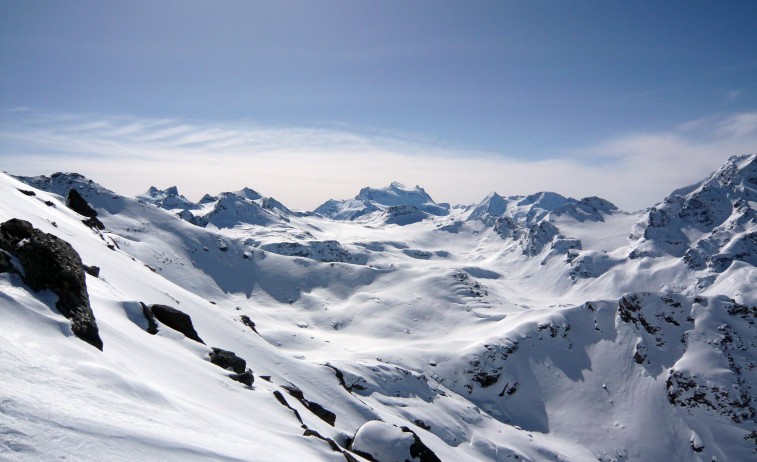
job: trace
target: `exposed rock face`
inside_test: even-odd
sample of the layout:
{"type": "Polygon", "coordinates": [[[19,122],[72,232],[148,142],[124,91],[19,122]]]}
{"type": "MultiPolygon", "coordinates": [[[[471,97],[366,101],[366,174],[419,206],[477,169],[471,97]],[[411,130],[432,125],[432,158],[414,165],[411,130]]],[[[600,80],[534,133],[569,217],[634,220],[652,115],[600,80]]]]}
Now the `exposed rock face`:
{"type": "Polygon", "coordinates": [[[148,334],[154,335],[158,333],[158,327],[157,322],[155,316],[151,310],[148,306],[141,302],[140,302],[144,315],[148,323],[147,330],[148,334]]]}
{"type": "Polygon", "coordinates": [[[88,219],[83,221],[86,224],[91,227],[95,227],[100,230],[104,229],[104,226],[97,217],[98,213],[87,202],[79,193],[76,189],[70,189],[67,195],[66,203],[69,208],[83,216],[88,217],[88,219]]]}
{"type": "Polygon", "coordinates": [[[318,417],[332,426],[334,426],[336,419],[336,414],[317,403],[305,399],[303,392],[299,388],[294,385],[283,386],[283,388],[288,391],[290,395],[297,399],[309,410],[318,417]]]}
{"type": "Polygon", "coordinates": [[[251,386],[254,382],[254,376],[252,371],[246,368],[246,361],[242,358],[238,356],[233,352],[219,348],[213,347],[209,357],[211,363],[224,369],[235,372],[233,374],[229,374],[228,377],[247,386],[251,386]]]}
{"type": "MultiPolygon", "coordinates": [[[[62,315],[71,320],[73,334],[102,351],[103,345],[93,312],[90,306],[86,284],[84,266],[79,255],[70,244],[51,234],[46,233],[34,228],[29,222],[17,219],[11,219],[0,225],[0,249],[16,257],[23,268],[23,280],[34,291],[49,289],[59,296],[56,307],[62,315]]],[[[0,266],[10,267],[10,261],[0,266]]],[[[8,260],[6,254],[3,259],[8,260]]]]}
{"type": "Polygon", "coordinates": [[[0,251],[0,274],[15,271],[11,261],[10,256],[3,251],[0,251]]]}
{"type": "Polygon", "coordinates": [[[250,317],[246,315],[240,315],[240,320],[254,332],[259,335],[260,335],[256,329],[256,326],[254,321],[252,321],[250,317]]]}
{"type": "Polygon", "coordinates": [[[527,196],[514,196],[504,197],[492,192],[470,212],[468,220],[480,220],[488,226],[492,226],[498,218],[508,218],[523,226],[528,227],[536,224],[551,214],[556,216],[565,215],[569,216],[580,222],[589,221],[604,221],[604,216],[612,214],[618,210],[616,206],[606,200],[596,197],[588,197],[578,200],[571,198],[567,198],[552,192],[541,192],[527,196]]]}
{"type": "Polygon", "coordinates": [[[155,304],[150,306],[150,311],[154,314],[155,318],[163,324],[179,332],[183,333],[186,337],[203,344],[205,342],[200,338],[193,325],[190,316],[179,310],[165,305],[155,304]]]}
{"type": "Polygon", "coordinates": [[[244,373],[246,369],[246,361],[238,356],[233,352],[214,347],[213,348],[209,356],[210,358],[210,362],[224,369],[230,370],[238,374],[244,373]]]}
{"type": "Polygon", "coordinates": [[[559,230],[552,224],[547,221],[542,221],[537,225],[530,228],[524,245],[524,254],[526,255],[533,256],[539,254],[546,245],[550,243],[553,238],[559,234],[559,230]]]}
{"type": "Polygon", "coordinates": [[[310,241],[305,243],[293,242],[287,242],[264,244],[260,248],[267,251],[281,255],[292,256],[297,256],[323,262],[338,262],[362,265],[366,264],[368,259],[367,254],[350,251],[342,246],[339,242],[332,240],[327,241],[310,241]]]}
{"type": "Polygon", "coordinates": [[[244,372],[237,374],[230,374],[229,377],[231,379],[251,387],[254,382],[254,376],[252,371],[248,369],[244,372]]]}
{"type": "Polygon", "coordinates": [[[402,226],[419,222],[427,218],[430,215],[413,205],[397,205],[395,206],[391,206],[386,210],[384,220],[388,224],[394,224],[402,226]]]}
{"type": "Polygon", "coordinates": [[[189,200],[178,192],[177,186],[173,186],[163,190],[160,190],[153,186],[152,185],[147,192],[137,197],[143,201],[154,204],[158,207],[169,210],[194,210],[199,208],[199,206],[189,200]]]}
{"type": "Polygon", "coordinates": [[[682,258],[684,263],[693,270],[709,270],[716,273],[724,272],[735,261],[740,261],[753,265],[757,264],[757,214],[753,205],[757,196],[757,155],[733,156],[717,171],[701,182],[675,191],[649,211],[643,222],[638,223],[634,234],[639,238],[631,257],[655,257],[667,254],[682,258]]]}

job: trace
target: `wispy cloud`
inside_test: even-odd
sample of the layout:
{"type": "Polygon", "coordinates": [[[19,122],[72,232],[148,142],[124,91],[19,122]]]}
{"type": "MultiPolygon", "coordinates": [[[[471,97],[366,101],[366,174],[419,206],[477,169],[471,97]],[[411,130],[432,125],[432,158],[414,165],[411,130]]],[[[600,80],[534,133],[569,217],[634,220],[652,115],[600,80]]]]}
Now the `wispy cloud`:
{"type": "Polygon", "coordinates": [[[743,137],[754,134],[757,130],[757,112],[752,113],[742,113],[733,115],[724,119],[717,124],[717,129],[719,134],[726,137],[743,137]]]}
{"type": "Polygon", "coordinates": [[[736,90],[727,90],[725,96],[726,94],[726,100],[729,102],[733,102],[741,99],[746,95],[746,91],[742,89],[738,89],[736,90]]]}
{"type": "Polygon", "coordinates": [[[489,152],[455,149],[417,138],[338,128],[298,128],[247,123],[213,123],[168,119],[151,119],[117,116],[47,114],[31,111],[0,114],[0,168],[16,174],[36,174],[75,170],[121,193],[137,195],[152,185],[163,187],[175,184],[189,197],[250,186],[293,207],[311,209],[327,199],[353,197],[363,185],[383,186],[394,180],[423,186],[438,200],[464,204],[478,201],[493,190],[503,194],[526,194],[546,189],[577,197],[598,194],[629,210],[652,205],[673,190],[702,178],[732,155],[757,151],[757,113],[744,113],[692,121],[663,132],[622,135],[578,150],[556,152],[553,158],[536,162],[489,152]]]}

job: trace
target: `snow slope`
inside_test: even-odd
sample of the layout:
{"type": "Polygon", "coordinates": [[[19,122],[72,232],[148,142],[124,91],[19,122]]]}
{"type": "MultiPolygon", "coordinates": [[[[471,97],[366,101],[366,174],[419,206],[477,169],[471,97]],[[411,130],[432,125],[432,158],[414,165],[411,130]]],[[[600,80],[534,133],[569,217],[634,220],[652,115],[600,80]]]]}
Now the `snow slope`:
{"type": "Polygon", "coordinates": [[[17,217],[72,244],[85,264],[100,267],[99,275],[85,278],[104,347],[101,352],[72,335],[69,321],[56,311],[54,292],[32,292],[18,273],[0,273],[0,304],[5,312],[0,327],[1,363],[0,456],[14,461],[67,457],[79,460],[209,460],[403,460],[511,460],[554,461],[749,460],[757,456],[755,320],[757,305],[755,258],[755,156],[735,157],[701,183],[676,191],[650,210],[629,214],[596,197],[576,200],[550,193],[505,197],[493,194],[473,208],[438,205],[420,188],[363,189],[354,200],[325,204],[314,214],[297,213],[250,190],[207,197],[194,207],[164,206],[172,191],[153,191],[152,198],[126,198],[74,173],[21,179],[0,175],[0,223],[17,217]],[[169,305],[188,314],[205,346],[159,322],[157,335],[150,335],[141,303],[169,305]],[[229,350],[244,358],[256,378],[251,388],[230,379],[229,372],[209,362],[211,346],[229,350]],[[95,208],[106,229],[89,228],[64,202],[73,187],[95,208]]]}

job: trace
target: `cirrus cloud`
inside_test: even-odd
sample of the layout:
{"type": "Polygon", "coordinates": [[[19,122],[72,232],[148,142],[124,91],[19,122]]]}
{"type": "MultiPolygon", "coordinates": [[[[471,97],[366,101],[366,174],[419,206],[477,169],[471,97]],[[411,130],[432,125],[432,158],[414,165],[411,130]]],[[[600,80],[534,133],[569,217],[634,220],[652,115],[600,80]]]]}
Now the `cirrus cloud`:
{"type": "Polygon", "coordinates": [[[163,187],[176,184],[184,194],[196,200],[200,195],[250,186],[295,208],[312,209],[327,199],[353,197],[362,186],[384,186],[395,180],[411,185],[420,184],[438,201],[470,203],[479,201],[492,190],[504,195],[550,190],[577,197],[599,195],[628,210],[651,206],[675,189],[701,179],[732,155],[757,151],[757,113],[734,114],[686,123],[667,131],[623,135],[579,149],[556,151],[552,158],[535,161],[512,155],[445,146],[422,138],[339,128],[311,128],[268,125],[249,122],[200,122],[183,120],[83,114],[51,114],[28,110],[6,111],[0,115],[0,166],[9,173],[30,175],[75,170],[122,194],[137,195],[152,185],[163,187]]]}

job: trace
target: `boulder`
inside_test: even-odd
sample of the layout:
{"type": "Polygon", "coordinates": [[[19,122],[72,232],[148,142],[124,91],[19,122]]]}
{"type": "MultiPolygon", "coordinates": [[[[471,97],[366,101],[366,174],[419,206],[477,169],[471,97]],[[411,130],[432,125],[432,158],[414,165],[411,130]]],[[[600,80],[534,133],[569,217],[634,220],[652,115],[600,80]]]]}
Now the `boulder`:
{"type": "Polygon", "coordinates": [[[246,369],[246,361],[238,356],[233,352],[214,347],[213,346],[212,351],[209,355],[211,363],[216,365],[224,369],[230,370],[238,374],[244,373],[246,369]]]}
{"type": "Polygon", "coordinates": [[[13,272],[14,268],[9,255],[3,251],[0,251],[0,274],[8,272],[13,272]]]}
{"type": "Polygon", "coordinates": [[[72,331],[79,338],[101,350],[104,346],[90,304],[86,284],[84,266],[79,255],[69,243],[53,235],[34,228],[29,222],[15,218],[0,224],[0,249],[16,257],[23,268],[23,280],[34,291],[49,289],[59,297],[56,307],[61,314],[72,321],[72,331]]]}
{"type": "Polygon", "coordinates": [[[236,381],[248,386],[252,386],[254,380],[254,376],[251,370],[248,369],[244,372],[237,374],[229,374],[229,378],[236,381]]]}
{"type": "Polygon", "coordinates": [[[169,306],[158,304],[150,305],[150,310],[158,321],[167,326],[183,334],[188,338],[200,343],[204,344],[204,342],[199,336],[194,327],[190,316],[179,310],[169,306]]]}
{"type": "Polygon", "coordinates": [[[151,310],[148,306],[141,302],[140,302],[143,312],[143,314],[146,319],[148,324],[146,330],[149,334],[154,335],[158,333],[158,327],[157,322],[155,316],[151,310]]]}
{"type": "Polygon", "coordinates": [[[415,433],[407,427],[398,427],[379,421],[374,420],[365,423],[357,431],[350,445],[349,449],[367,460],[379,462],[401,462],[413,460],[418,460],[422,462],[440,462],[439,458],[425,445],[415,433]]]}
{"type": "Polygon", "coordinates": [[[82,222],[88,226],[103,230],[104,226],[97,217],[98,214],[81,195],[76,189],[70,189],[67,195],[66,204],[70,209],[83,216],[88,218],[82,222]]]}

